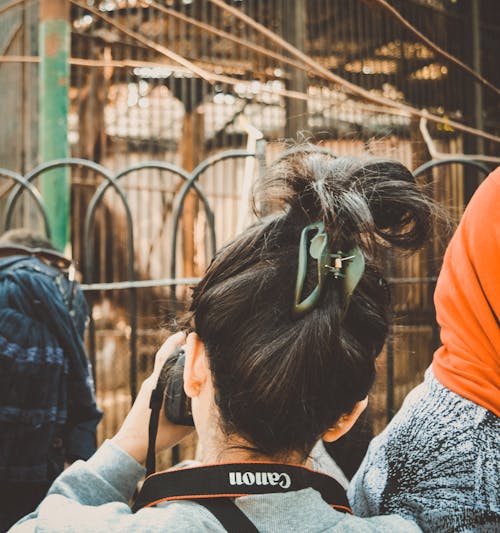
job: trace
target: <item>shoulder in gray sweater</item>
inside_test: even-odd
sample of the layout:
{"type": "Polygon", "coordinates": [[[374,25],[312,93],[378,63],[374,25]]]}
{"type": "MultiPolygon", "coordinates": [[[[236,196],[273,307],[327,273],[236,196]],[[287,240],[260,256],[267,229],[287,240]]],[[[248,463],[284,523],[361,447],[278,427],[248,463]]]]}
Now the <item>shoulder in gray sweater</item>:
{"type": "MultiPolygon", "coordinates": [[[[185,501],[169,502],[155,508],[142,509],[136,514],[132,513],[128,504],[138,482],[144,474],[144,468],[108,440],[88,462],[79,461],[66,470],[54,483],[46,497],[35,512],[18,522],[10,531],[17,533],[38,531],[51,532],[90,532],[94,533],[167,531],[184,532],[196,532],[200,531],[219,532],[225,531],[216,518],[205,508],[193,502],[185,501]]],[[[311,488],[290,493],[240,497],[235,502],[261,532],[322,532],[326,531],[359,533],[376,531],[409,533],[421,531],[417,526],[395,515],[369,518],[360,518],[338,512],[325,503],[320,494],[311,488]]]]}

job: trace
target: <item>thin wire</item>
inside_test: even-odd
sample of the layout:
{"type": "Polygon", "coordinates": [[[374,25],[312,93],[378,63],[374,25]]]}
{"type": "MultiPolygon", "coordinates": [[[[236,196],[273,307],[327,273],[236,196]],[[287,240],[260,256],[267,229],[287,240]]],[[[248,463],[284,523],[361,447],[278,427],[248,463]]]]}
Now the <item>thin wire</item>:
{"type": "Polygon", "coordinates": [[[211,74],[205,70],[198,67],[188,60],[178,54],[140,34],[115,21],[111,18],[103,14],[97,10],[77,0],[68,0],[73,4],[78,6],[87,11],[92,13],[97,17],[103,20],[123,33],[140,42],[188,69],[191,72],[213,84],[213,80],[211,74]]]}
{"type": "MultiPolygon", "coordinates": [[[[343,87],[352,93],[380,105],[398,109],[411,115],[450,126],[460,131],[488,139],[495,142],[500,143],[500,137],[488,133],[451,120],[442,118],[427,112],[372,93],[356,85],[333,73],[267,28],[239,10],[227,4],[222,0],[208,0],[238,18],[280,46],[286,49],[307,65],[315,72],[326,79],[343,87]]],[[[211,83],[218,81],[232,85],[243,83],[238,79],[214,74],[198,67],[191,62],[176,54],[168,49],[114,21],[109,17],[90,7],[76,0],[68,0],[72,3],[95,14],[95,15],[114,27],[163,55],[186,67],[188,71],[196,74],[211,83]]],[[[296,91],[280,91],[280,94],[295,98],[304,99],[308,96],[296,91]]]]}
{"type": "Polygon", "coordinates": [[[421,117],[419,125],[419,128],[430,155],[432,159],[445,159],[451,157],[458,157],[469,160],[478,161],[483,161],[489,163],[493,163],[500,164],[500,157],[490,156],[479,154],[451,153],[447,153],[438,151],[427,127],[427,120],[421,117]]]}
{"type": "Polygon", "coordinates": [[[396,20],[416,37],[423,42],[433,51],[448,61],[454,64],[459,68],[471,76],[498,96],[500,95],[500,89],[494,85],[477,72],[457,58],[440,47],[417,29],[407,20],[392,6],[385,0],[365,0],[367,3],[374,2],[391,14],[396,20]]]}
{"type": "Polygon", "coordinates": [[[353,83],[349,82],[340,76],[331,72],[320,64],[302,52],[290,43],[242,12],[238,9],[231,6],[222,0],[208,0],[227,12],[240,19],[263,35],[283,48],[285,48],[293,55],[311,67],[314,72],[328,80],[343,87],[352,93],[372,102],[386,106],[400,109],[414,116],[422,117],[437,123],[448,125],[458,130],[491,140],[500,143],[500,137],[488,133],[436,115],[431,114],[426,111],[417,109],[407,104],[402,104],[388,98],[374,94],[353,83]]]}
{"type": "MultiPolygon", "coordinates": [[[[443,123],[454,127],[459,130],[475,135],[485,137],[495,142],[500,142],[500,137],[495,136],[466,126],[456,122],[443,119],[426,112],[414,109],[410,106],[398,105],[394,102],[384,99],[384,103],[380,104],[377,99],[373,99],[378,106],[372,106],[356,102],[356,106],[375,113],[384,113],[399,116],[407,116],[418,114],[419,117],[435,122],[443,123]],[[416,112],[411,113],[411,110],[416,112]]],[[[147,62],[131,60],[95,60],[76,58],[70,58],[69,63],[73,65],[101,68],[110,67],[127,68],[142,67],[147,66],[151,67],[168,68],[181,73],[187,73],[193,71],[175,65],[156,62],[147,62]]],[[[307,101],[312,97],[306,93],[296,91],[272,88],[261,86],[259,92],[275,94],[285,97],[299,99],[307,101]]],[[[239,85],[252,87],[252,82],[213,73],[210,73],[211,79],[216,82],[225,83],[229,85],[239,85]]],[[[18,56],[8,55],[6,56],[0,56],[0,64],[3,62],[17,62],[40,63],[40,58],[36,56],[18,56]]]]}
{"type": "Polygon", "coordinates": [[[310,69],[305,66],[301,63],[287,57],[283,55],[272,51],[266,48],[255,44],[247,40],[238,37],[232,34],[219,29],[209,24],[199,21],[180,12],[163,6],[152,0],[152,1],[143,3],[144,7],[151,7],[160,11],[168,15],[179,19],[201,29],[245,47],[256,52],[267,56],[295,67],[296,68],[308,72],[310,69]]]}
{"type": "MultiPolygon", "coordinates": [[[[187,74],[192,73],[191,69],[180,66],[170,63],[133,60],[103,60],[85,59],[72,57],[68,60],[71,65],[84,66],[95,68],[115,67],[122,68],[149,67],[166,68],[179,73],[187,74]]],[[[291,98],[306,100],[310,99],[310,95],[298,91],[269,88],[262,86],[260,89],[261,92],[276,94],[291,98]]],[[[0,55],[0,65],[3,63],[40,63],[41,59],[39,56],[26,56],[0,55]]],[[[211,82],[217,82],[226,83],[230,85],[238,85],[251,86],[252,82],[210,72],[211,82]]]]}

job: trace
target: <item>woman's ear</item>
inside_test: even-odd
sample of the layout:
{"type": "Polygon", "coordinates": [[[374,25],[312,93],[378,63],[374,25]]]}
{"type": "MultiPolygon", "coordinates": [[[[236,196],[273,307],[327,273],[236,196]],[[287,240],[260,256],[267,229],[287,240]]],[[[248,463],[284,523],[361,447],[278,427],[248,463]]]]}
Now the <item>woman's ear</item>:
{"type": "Polygon", "coordinates": [[[203,344],[196,333],[193,332],[188,335],[185,346],[185,362],[183,378],[184,378],[184,389],[187,396],[191,398],[198,396],[202,388],[206,382],[210,371],[203,344]]]}
{"type": "Polygon", "coordinates": [[[332,442],[337,440],[349,431],[365,409],[368,403],[368,396],[362,400],[356,403],[352,411],[348,414],[342,415],[335,425],[323,434],[322,439],[327,442],[332,442]]]}

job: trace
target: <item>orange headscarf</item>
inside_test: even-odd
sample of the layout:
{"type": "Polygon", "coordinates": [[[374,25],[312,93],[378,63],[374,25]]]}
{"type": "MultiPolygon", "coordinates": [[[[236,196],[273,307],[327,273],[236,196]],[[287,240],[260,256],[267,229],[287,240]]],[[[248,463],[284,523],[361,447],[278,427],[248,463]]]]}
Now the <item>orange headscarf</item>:
{"type": "Polygon", "coordinates": [[[438,323],[441,327],[441,340],[443,345],[434,353],[433,372],[437,379],[445,386],[456,393],[484,407],[500,417],[500,166],[484,181],[473,196],[447,249],[434,297],[438,323]]]}

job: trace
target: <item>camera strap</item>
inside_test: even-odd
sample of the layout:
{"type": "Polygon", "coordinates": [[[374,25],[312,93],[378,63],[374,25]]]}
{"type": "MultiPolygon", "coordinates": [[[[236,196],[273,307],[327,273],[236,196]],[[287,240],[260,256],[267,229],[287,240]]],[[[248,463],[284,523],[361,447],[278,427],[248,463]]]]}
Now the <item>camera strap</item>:
{"type": "Polygon", "coordinates": [[[164,389],[163,384],[157,384],[150,397],[150,404],[149,406],[151,411],[148,429],[148,446],[146,462],[146,470],[147,476],[155,473],[156,467],[156,457],[155,452],[156,444],[156,440],[159,422],[160,413],[163,401],[164,393],[164,389]]]}
{"type": "Polygon", "coordinates": [[[229,463],[172,469],[156,473],[155,449],[160,413],[163,402],[165,385],[160,378],[159,382],[152,392],[150,399],[149,439],[146,463],[147,477],[132,508],[133,512],[165,502],[179,500],[193,501],[203,506],[216,517],[227,531],[242,533],[257,533],[257,529],[253,523],[235,503],[234,499],[238,497],[295,491],[311,487],[320,493],[325,502],[337,510],[346,513],[351,513],[345,490],[333,477],[314,471],[302,466],[270,462],[229,463]]]}
{"type": "Polygon", "coordinates": [[[345,490],[333,477],[302,466],[269,462],[248,463],[227,463],[215,465],[190,467],[170,470],[153,474],[147,477],[132,509],[135,512],[146,507],[152,507],[160,503],[177,500],[190,500],[204,506],[215,515],[228,531],[257,531],[249,519],[235,504],[233,499],[238,497],[295,491],[307,488],[312,488],[320,493],[325,502],[340,512],[351,513],[345,490]]]}

